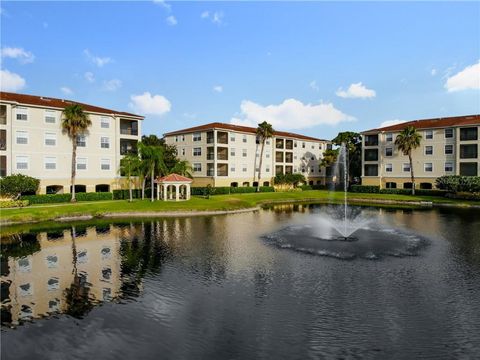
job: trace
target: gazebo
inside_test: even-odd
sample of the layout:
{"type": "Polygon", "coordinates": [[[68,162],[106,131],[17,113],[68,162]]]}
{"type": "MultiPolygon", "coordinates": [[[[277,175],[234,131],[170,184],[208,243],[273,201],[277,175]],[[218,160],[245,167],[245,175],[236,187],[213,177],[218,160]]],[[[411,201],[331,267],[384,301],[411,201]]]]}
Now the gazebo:
{"type": "Polygon", "coordinates": [[[157,185],[157,200],[174,200],[172,201],[189,200],[190,198],[190,187],[192,179],[179,175],[174,173],[160,178],[158,178],[154,181],[157,185]]]}

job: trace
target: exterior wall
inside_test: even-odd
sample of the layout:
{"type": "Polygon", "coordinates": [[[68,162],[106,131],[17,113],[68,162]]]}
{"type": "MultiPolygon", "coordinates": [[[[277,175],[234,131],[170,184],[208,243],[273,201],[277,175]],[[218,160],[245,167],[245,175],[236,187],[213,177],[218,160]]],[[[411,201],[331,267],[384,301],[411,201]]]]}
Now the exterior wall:
{"type": "MultiPolygon", "coordinates": [[[[72,143],[68,136],[62,133],[61,125],[62,109],[54,108],[49,109],[42,107],[19,104],[1,103],[7,107],[7,124],[0,127],[6,130],[7,134],[6,150],[0,151],[0,155],[5,155],[7,160],[6,175],[20,173],[40,179],[39,193],[44,194],[47,186],[54,185],[63,186],[63,192],[67,194],[70,190],[70,184],[72,153],[72,143]],[[28,161],[28,169],[17,169],[17,157],[26,157],[28,161]],[[27,121],[17,120],[16,115],[20,108],[27,108],[28,117],[27,121]],[[16,136],[19,132],[27,134],[28,140],[26,144],[17,143],[16,136]],[[45,164],[47,160],[52,158],[56,160],[56,169],[48,169],[45,164]],[[55,111],[47,114],[56,118],[55,123],[46,123],[45,118],[46,110],[55,111]],[[56,145],[46,145],[46,136],[54,136],[56,140],[56,145]]],[[[124,118],[112,115],[87,112],[92,123],[85,137],[86,141],[86,147],[77,147],[77,159],[86,159],[86,169],[76,169],[76,185],[86,185],[86,192],[95,192],[95,185],[108,184],[111,190],[119,188],[123,179],[119,176],[120,152],[120,139],[131,139],[139,142],[141,135],[141,120],[129,118],[129,120],[136,120],[138,124],[138,135],[128,135],[120,133],[120,121],[124,118]],[[110,128],[101,128],[101,118],[108,119],[110,128]],[[101,137],[108,138],[109,148],[101,147],[101,137]],[[108,161],[110,165],[110,170],[104,170],[101,165],[103,161],[108,161]]]]}
{"type": "MultiPolygon", "coordinates": [[[[201,170],[195,171],[192,186],[205,186],[209,184],[213,186],[231,186],[232,183],[236,183],[240,186],[252,186],[257,179],[260,160],[261,144],[257,144],[255,134],[229,130],[217,129],[211,129],[195,133],[188,132],[178,135],[169,135],[164,137],[167,144],[176,146],[179,159],[186,160],[195,168],[196,164],[200,164],[201,170]],[[217,168],[218,164],[226,164],[228,168],[228,175],[224,176],[218,174],[217,168]],[[218,149],[228,149],[228,160],[219,160],[218,149]],[[228,144],[222,144],[218,142],[218,134],[228,134],[228,144]],[[201,155],[194,155],[194,148],[201,148],[201,155]],[[207,142],[207,134],[213,135],[214,142],[207,142]],[[214,172],[207,172],[208,164],[214,168],[214,172]],[[200,140],[194,140],[194,135],[198,136],[200,134],[200,140]],[[208,156],[209,150],[214,152],[214,156],[208,156]]],[[[281,166],[283,173],[289,165],[294,173],[303,173],[307,180],[317,184],[325,184],[325,169],[320,169],[320,164],[323,152],[327,146],[327,141],[309,141],[292,138],[274,137],[266,140],[263,156],[260,185],[267,182],[271,185],[276,173],[276,166],[281,166]],[[276,148],[276,138],[292,140],[293,145],[292,149],[285,149],[285,140],[283,148],[276,148]],[[275,157],[277,152],[282,152],[284,161],[277,162],[275,157]],[[292,153],[292,161],[287,163],[285,153],[292,153]]]]}
{"type": "MultiPolygon", "coordinates": [[[[413,167],[415,178],[416,188],[420,188],[420,183],[428,183],[435,187],[435,181],[438,177],[446,175],[460,175],[460,163],[465,162],[475,162],[477,165],[477,175],[480,175],[480,168],[479,157],[472,159],[460,159],[460,145],[467,144],[477,144],[477,153],[480,149],[480,137],[476,140],[464,141],[460,141],[460,129],[464,128],[477,127],[478,136],[480,136],[480,127],[475,125],[467,125],[458,127],[452,127],[453,131],[453,138],[445,138],[445,128],[418,129],[417,131],[422,135],[421,146],[412,152],[413,167]],[[451,145],[453,149],[453,154],[445,154],[445,145],[451,145]],[[445,171],[445,163],[452,163],[453,167],[452,171],[445,171]],[[433,165],[432,171],[426,171],[425,164],[430,163],[433,165]],[[433,132],[433,139],[426,139],[427,131],[433,132]],[[432,147],[433,154],[427,154],[426,147],[432,147]]],[[[399,132],[371,132],[363,135],[373,135],[378,134],[378,146],[369,146],[365,145],[365,136],[363,136],[362,145],[362,185],[379,185],[383,188],[387,187],[387,182],[395,182],[397,188],[403,188],[403,183],[411,183],[411,178],[410,171],[403,171],[403,164],[409,163],[408,156],[404,156],[394,145],[394,141],[399,132]],[[378,161],[367,161],[365,157],[365,152],[369,149],[378,149],[378,161]],[[378,176],[366,176],[365,171],[365,165],[370,164],[378,166],[378,176]],[[392,148],[392,155],[388,157],[386,153],[387,148],[392,148]],[[387,173],[386,169],[388,164],[392,164],[392,171],[387,173]],[[392,134],[392,141],[387,141],[387,134],[392,134]]]]}

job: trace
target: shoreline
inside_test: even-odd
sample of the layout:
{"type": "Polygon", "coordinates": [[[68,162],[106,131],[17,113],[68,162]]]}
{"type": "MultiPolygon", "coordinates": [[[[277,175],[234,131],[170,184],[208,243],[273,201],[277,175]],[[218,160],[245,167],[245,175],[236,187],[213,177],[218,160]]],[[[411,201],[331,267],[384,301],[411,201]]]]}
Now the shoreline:
{"type": "MultiPolygon", "coordinates": [[[[257,206],[228,210],[189,210],[165,211],[161,210],[153,211],[147,211],[143,210],[135,211],[127,211],[109,212],[93,214],[82,214],[67,216],[60,216],[49,219],[45,219],[22,221],[0,221],[0,227],[23,224],[33,224],[48,221],[58,221],[62,222],[77,221],[85,221],[97,219],[119,219],[131,217],[136,218],[171,217],[186,217],[207,216],[224,215],[251,212],[259,211],[271,205],[307,203],[330,204],[341,204],[344,202],[337,199],[327,199],[306,197],[301,199],[272,199],[259,201],[257,206]]],[[[455,203],[445,203],[428,201],[400,200],[365,198],[348,198],[348,203],[352,205],[394,205],[423,208],[446,207],[469,208],[480,209],[480,205],[475,204],[455,203]]]]}

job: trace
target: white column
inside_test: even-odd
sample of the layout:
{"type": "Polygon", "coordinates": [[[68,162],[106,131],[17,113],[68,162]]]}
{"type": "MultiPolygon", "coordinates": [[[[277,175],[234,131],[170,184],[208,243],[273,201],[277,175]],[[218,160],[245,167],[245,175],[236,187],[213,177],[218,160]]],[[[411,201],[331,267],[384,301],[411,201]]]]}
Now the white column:
{"type": "Polygon", "coordinates": [[[157,200],[160,200],[160,186],[162,185],[158,184],[157,185],[157,200]]]}
{"type": "Polygon", "coordinates": [[[175,201],[178,201],[179,200],[179,196],[180,186],[178,185],[174,185],[176,190],[175,195],[175,201]]]}
{"type": "Polygon", "coordinates": [[[191,195],[191,193],[190,184],[187,184],[186,187],[186,200],[189,200],[191,195]]]}

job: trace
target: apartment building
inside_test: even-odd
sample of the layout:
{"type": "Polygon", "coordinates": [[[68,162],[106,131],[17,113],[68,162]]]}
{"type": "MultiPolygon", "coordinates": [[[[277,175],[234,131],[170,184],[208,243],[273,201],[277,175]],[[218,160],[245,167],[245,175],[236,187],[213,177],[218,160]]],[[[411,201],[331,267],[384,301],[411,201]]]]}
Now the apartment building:
{"type": "Polygon", "coordinates": [[[421,145],[412,152],[414,176],[417,188],[430,189],[434,187],[436,178],[445,175],[455,175],[476,176],[480,175],[479,149],[480,145],[479,135],[480,125],[480,115],[454,117],[417,120],[362,132],[362,185],[378,185],[382,188],[411,188],[410,166],[408,158],[399,151],[394,144],[397,135],[407,126],[414,126],[422,136],[421,145]]]}
{"type": "MultiPolygon", "coordinates": [[[[260,162],[261,142],[256,135],[256,128],[216,122],[163,134],[167,144],[176,146],[179,158],[187,161],[193,166],[193,186],[205,186],[209,184],[213,186],[257,186],[260,162]]],[[[287,132],[275,131],[273,138],[266,140],[263,156],[260,185],[265,186],[271,185],[273,177],[278,174],[301,173],[306,177],[309,184],[326,184],[326,169],[320,166],[323,152],[332,145],[329,141],[287,132]]]]}
{"type": "Polygon", "coordinates": [[[76,192],[102,192],[120,188],[119,164],[122,156],[131,151],[135,151],[137,143],[141,138],[141,116],[62,99],[4,92],[0,92],[0,176],[4,176],[19,173],[40,179],[39,194],[70,193],[70,187],[72,144],[68,136],[62,133],[61,123],[63,108],[74,103],[81,105],[90,118],[92,124],[87,133],[77,138],[76,192]]]}

